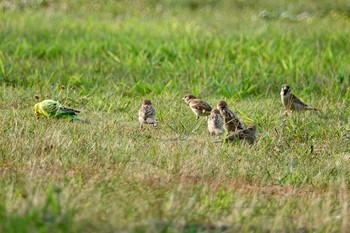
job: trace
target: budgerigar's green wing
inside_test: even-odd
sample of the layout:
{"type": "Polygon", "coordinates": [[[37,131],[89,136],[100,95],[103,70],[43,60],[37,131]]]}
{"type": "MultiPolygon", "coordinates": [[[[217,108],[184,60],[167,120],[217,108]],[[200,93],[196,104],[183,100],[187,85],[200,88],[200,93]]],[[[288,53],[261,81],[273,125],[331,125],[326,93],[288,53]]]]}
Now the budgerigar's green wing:
{"type": "Polygon", "coordinates": [[[57,113],[58,114],[70,114],[77,115],[75,114],[81,112],[79,111],[74,109],[63,107],[65,106],[59,106],[57,113]]]}
{"type": "Polygon", "coordinates": [[[56,101],[52,100],[45,100],[41,102],[41,106],[40,104],[42,114],[48,117],[52,117],[59,118],[65,117],[71,119],[77,119],[76,113],[79,113],[79,111],[73,109],[67,108],[61,105],[56,101]]]}
{"type": "Polygon", "coordinates": [[[76,113],[79,113],[80,111],[74,109],[63,107],[65,106],[59,106],[59,107],[56,113],[56,117],[58,118],[67,117],[67,118],[75,120],[78,119],[76,115],[76,113]]]}

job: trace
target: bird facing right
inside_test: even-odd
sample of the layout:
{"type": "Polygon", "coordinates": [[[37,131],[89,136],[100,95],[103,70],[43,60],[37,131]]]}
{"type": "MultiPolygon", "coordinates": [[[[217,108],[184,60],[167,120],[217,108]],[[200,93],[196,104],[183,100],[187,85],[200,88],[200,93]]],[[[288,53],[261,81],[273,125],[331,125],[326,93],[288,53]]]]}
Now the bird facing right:
{"type": "Polygon", "coordinates": [[[314,108],[309,106],[303,102],[297,97],[291,93],[291,88],[288,84],[284,84],[283,86],[282,84],[281,93],[280,91],[281,100],[283,104],[287,110],[297,111],[308,110],[318,110],[314,108]]]}
{"type": "Polygon", "coordinates": [[[241,122],[237,116],[228,108],[226,101],[222,100],[221,100],[217,103],[217,107],[224,121],[225,125],[225,127],[228,133],[243,129],[243,126],[241,122]]]}
{"type": "Polygon", "coordinates": [[[140,129],[143,129],[144,124],[149,124],[153,126],[153,127],[157,127],[157,122],[155,118],[156,114],[155,108],[152,105],[151,101],[147,99],[146,99],[142,101],[141,109],[140,107],[138,114],[138,118],[140,123],[140,129]]]}
{"type": "Polygon", "coordinates": [[[257,137],[257,129],[256,125],[251,125],[244,129],[238,130],[235,132],[228,135],[225,139],[226,142],[231,142],[239,140],[252,144],[254,143],[257,137]]]}

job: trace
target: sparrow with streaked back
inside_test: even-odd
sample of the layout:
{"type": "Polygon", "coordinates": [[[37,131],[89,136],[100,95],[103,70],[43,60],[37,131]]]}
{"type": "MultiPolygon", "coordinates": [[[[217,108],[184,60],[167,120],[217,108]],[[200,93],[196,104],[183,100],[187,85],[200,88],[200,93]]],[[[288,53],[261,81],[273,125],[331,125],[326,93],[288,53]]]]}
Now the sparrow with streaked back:
{"type": "Polygon", "coordinates": [[[239,119],[228,107],[226,101],[222,100],[221,100],[217,103],[217,107],[224,121],[225,125],[224,125],[228,133],[243,129],[243,125],[239,119]]]}
{"type": "Polygon", "coordinates": [[[153,127],[157,127],[156,114],[155,108],[153,106],[150,100],[146,99],[142,101],[141,109],[140,107],[138,114],[138,118],[140,123],[140,129],[143,129],[143,127],[145,124],[149,124],[153,126],[153,127]]]}
{"type": "Polygon", "coordinates": [[[191,110],[195,113],[196,117],[197,121],[198,120],[200,116],[206,116],[210,115],[212,108],[208,103],[200,99],[197,99],[195,96],[188,94],[184,96],[183,99],[189,106],[191,110]]]}
{"type": "Polygon", "coordinates": [[[309,106],[303,102],[297,97],[291,93],[291,88],[288,84],[284,84],[283,86],[282,84],[281,93],[280,91],[281,100],[283,104],[287,110],[297,111],[308,110],[319,110],[315,108],[309,106]]]}
{"type": "Polygon", "coordinates": [[[225,133],[224,124],[224,123],[219,110],[217,109],[212,109],[211,113],[208,118],[207,122],[208,124],[208,128],[210,135],[220,135],[225,133]]]}
{"type": "Polygon", "coordinates": [[[230,134],[225,138],[225,142],[243,141],[249,143],[249,144],[253,144],[255,141],[257,137],[257,129],[256,125],[250,125],[245,129],[237,130],[237,131],[230,134]]]}

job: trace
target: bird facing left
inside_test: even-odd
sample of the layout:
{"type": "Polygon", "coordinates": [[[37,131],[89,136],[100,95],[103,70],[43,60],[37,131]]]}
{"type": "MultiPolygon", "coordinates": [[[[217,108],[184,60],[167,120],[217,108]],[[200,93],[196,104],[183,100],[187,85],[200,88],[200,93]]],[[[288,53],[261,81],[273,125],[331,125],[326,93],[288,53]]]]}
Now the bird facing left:
{"type": "Polygon", "coordinates": [[[304,110],[315,110],[317,111],[318,109],[311,107],[306,104],[293,94],[292,95],[291,88],[288,84],[284,84],[283,86],[282,84],[281,93],[280,91],[281,100],[286,109],[287,110],[296,111],[296,112],[304,110]]]}
{"type": "Polygon", "coordinates": [[[40,117],[53,118],[67,118],[73,120],[81,120],[79,119],[78,119],[77,115],[80,111],[70,108],[65,107],[62,105],[57,101],[49,99],[46,99],[34,105],[34,108],[33,108],[35,116],[36,116],[38,120],[40,117]]]}

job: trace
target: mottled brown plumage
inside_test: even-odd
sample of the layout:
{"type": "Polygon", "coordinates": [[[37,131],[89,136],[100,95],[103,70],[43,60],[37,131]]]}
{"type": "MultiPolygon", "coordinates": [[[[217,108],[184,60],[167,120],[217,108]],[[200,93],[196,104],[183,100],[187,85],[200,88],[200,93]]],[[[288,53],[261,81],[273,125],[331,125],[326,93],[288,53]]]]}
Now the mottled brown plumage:
{"type": "Polygon", "coordinates": [[[147,99],[143,100],[141,107],[138,113],[138,117],[140,124],[140,129],[142,129],[144,125],[145,124],[149,124],[153,126],[153,127],[157,127],[157,122],[155,118],[156,117],[156,113],[155,109],[152,105],[151,101],[147,99]]]}
{"type": "Polygon", "coordinates": [[[291,93],[291,87],[287,84],[283,84],[281,90],[280,94],[281,96],[281,100],[283,104],[287,110],[297,111],[308,110],[318,110],[314,108],[309,106],[303,102],[297,97],[291,93]]]}
{"type": "Polygon", "coordinates": [[[228,135],[225,139],[226,142],[241,141],[248,142],[246,143],[252,144],[255,142],[257,135],[257,129],[256,125],[251,125],[244,129],[238,130],[235,132],[228,135]]]}
{"type": "Polygon", "coordinates": [[[206,116],[210,115],[212,108],[208,103],[200,99],[197,99],[195,96],[188,94],[184,96],[183,99],[189,106],[191,110],[195,113],[196,117],[196,119],[199,119],[199,116],[206,116]]]}
{"type": "Polygon", "coordinates": [[[217,107],[224,121],[225,125],[225,127],[228,133],[235,132],[236,130],[240,130],[243,129],[243,125],[239,119],[228,107],[226,101],[222,100],[221,100],[217,103],[217,107]]]}
{"type": "Polygon", "coordinates": [[[223,120],[218,109],[214,109],[210,112],[212,113],[209,115],[207,123],[208,123],[208,129],[210,134],[213,135],[220,135],[224,133],[225,133],[224,124],[223,120]]]}

